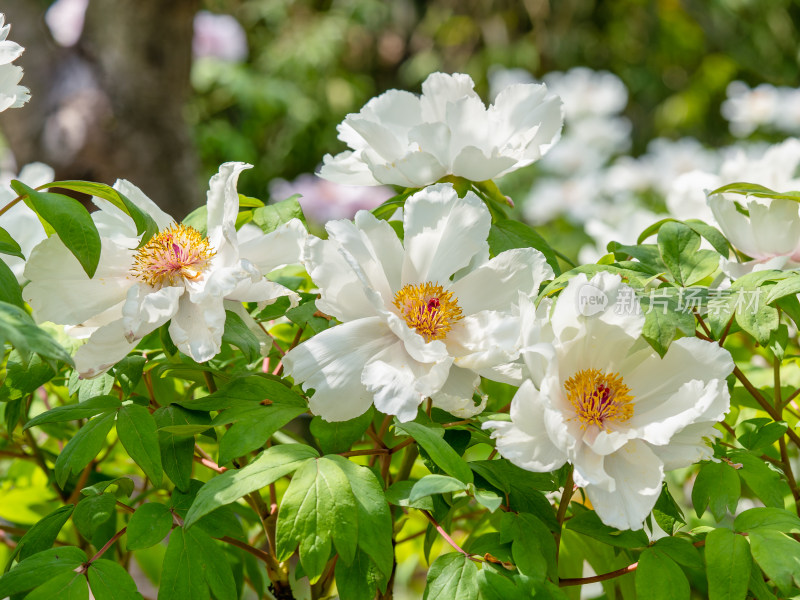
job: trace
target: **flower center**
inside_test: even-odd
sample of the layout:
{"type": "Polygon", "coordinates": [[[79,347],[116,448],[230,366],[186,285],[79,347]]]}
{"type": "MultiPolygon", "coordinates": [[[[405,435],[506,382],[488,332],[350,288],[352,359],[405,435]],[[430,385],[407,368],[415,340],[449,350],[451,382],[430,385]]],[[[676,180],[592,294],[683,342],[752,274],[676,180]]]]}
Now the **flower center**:
{"type": "Polygon", "coordinates": [[[155,235],[139,250],[134,258],[135,263],[131,270],[133,276],[154,287],[173,286],[181,280],[195,280],[200,278],[210,259],[215,254],[207,239],[203,238],[199,232],[192,227],[177,223],[155,235]]]}
{"type": "Polygon", "coordinates": [[[608,424],[625,422],[633,416],[634,408],[631,403],[633,397],[630,393],[630,388],[624,384],[621,375],[616,373],[605,374],[596,369],[589,369],[580,371],[568,379],[564,384],[568,399],[576,411],[577,418],[582,424],[581,428],[585,429],[588,425],[596,425],[605,430],[608,424]]]}
{"type": "Polygon", "coordinates": [[[394,304],[399,310],[406,323],[428,342],[443,339],[452,328],[453,323],[461,319],[462,315],[456,299],[450,291],[446,291],[439,285],[431,282],[417,285],[407,284],[395,295],[394,304]]]}

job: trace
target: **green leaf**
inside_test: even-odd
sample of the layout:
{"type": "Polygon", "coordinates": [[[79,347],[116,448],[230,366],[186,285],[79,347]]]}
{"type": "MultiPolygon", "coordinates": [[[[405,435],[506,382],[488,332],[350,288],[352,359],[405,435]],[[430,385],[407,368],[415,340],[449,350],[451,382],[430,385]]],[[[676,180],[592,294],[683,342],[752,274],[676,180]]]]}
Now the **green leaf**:
{"type": "Polygon", "coordinates": [[[225,311],[226,317],[222,341],[230,344],[240,349],[244,355],[247,363],[251,363],[259,359],[261,355],[260,342],[256,336],[248,327],[242,318],[234,312],[227,310],[225,311]]]}
{"type": "Polygon", "coordinates": [[[202,530],[196,528],[192,530],[184,532],[185,540],[191,556],[189,560],[198,563],[208,585],[216,600],[237,600],[238,596],[236,585],[231,568],[224,552],[210,536],[202,530]]]}
{"type": "Polygon", "coordinates": [[[183,400],[176,402],[188,409],[201,410],[220,410],[240,406],[251,406],[264,400],[270,400],[271,402],[298,406],[305,405],[305,399],[279,380],[274,379],[261,375],[249,375],[235,379],[221,387],[217,391],[202,398],[183,400]]]}
{"type": "Polygon", "coordinates": [[[27,429],[47,423],[63,422],[76,420],[90,418],[107,411],[114,410],[122,405],[118,397],[106,395],[91,398],[82,403],[65,405],[54,408],[38,415],[25,424],[24,429],[27,429]]]}
{"type": "Polygon", "coordinates": [[[63,526],[73,513],[74,505],[70,504],[56,509],[39,521],[28,530],[19,541],[15,550],[8,562],[7,569],[17,555],[20,562],[38,553],[51,548],[63,526]]]}
{"type": "Polygon", "coordinates": [[[56,576],[34,590],[25,597],[26,600],[52,600],[57,597],[60,600],[89,600],[89,590],[87,580],[82,574],[74,572],[68,572],[56,576]]]}
{"type": "Polygon", "coordinates": [[[158,595],[158,600],[174,600],[178,599],[209,600],[210,594],[205,579],[204,569],[197,552],[192,551],[183,529],[179,527],[173,530],[164,556],[158,595]]]}
{"type": "Polygon", "coordinates": [[[101,198],[108,201],[131,217],[136,227],[137,235],[143,234],[139,246],[143,245],[158,231],[158,227],[154,219],[126,197],[124,194],[105,184],[85,181],[57,181],[42,187],[52,188],[56,187],[70,190],[101,198]]]}
{"type": "Polygon", "coordinates": [[[109,487],[116,487],[112,492],[116,498],[130,497],[134,490],[134,481],[128,477],[121,477],[100,482],[91,486],[86,487],[81,490],[82,495],[86,496],[103,494],[109,487]]]}
{"type": "Polygon", "coordinates": [[[426,426],[415,422],[396,424],[396,429],[404,432],[414,438],[417,442],[428,454],[436,465],[450,475],[466,483],[473,483],[473,476],[470,467],[443,439],[444,431],[441,427],[426,426]]]}
{"type": "Polygon", "coordinates": [[[70,355],[48,334],[36,325],[32,318],[23,310],[15,305],[0,301],[0,344],[7,342],[22,352],[34,352],[45,358],[62,361],[70,365],[74,366],[70,355]]]}
{"type": "Polygon", "coordinates": [[[475,488],[473,493],[476,502],[485,507],[492,513],[496,511],[503,503],[503,498],[494,492],[487,490],[476,489],[475,488]]]}
{"type": "Polygon", "coordinates": [[[749,546],[745,538],[727,529],[716,529],[708,533],[706,539],[705,554],[706,570],[708,582],[709,600],[738,600],[746,597],[750,578],[751,560],[749,546]]]}
{"type": "Polygon", "coordinates": [[[409,499],[414,482],[406,480],[393,483],[385,492],[385,495],[390,504],[397,506],[408,508],[415,508],[423,510],[434,511],[433,501],[430,496],[425,497],[415,502],[411,502],[409,499]]]}
{"type": "Polygon", "coordinates": [[[681,509],[670,494],[667,484],[663,482],[662,487],[662,491],[653,509],[653,515],[660,528],[671,536],[686,523],[685,518],[681,509]]]}
{"type": "Polygon", "coordinates": [[[502,539],[512,539],[512,553],[513,561],[520,573],[536,581],[543,581],[548,575],[554,580],[557,575],[557,552],[555,542],[548,528],[538,519],[532,515],[523,513],[518,515],[511,513],[504,513],[500,529],[502,539]]]}
{"type": "Polygon", "coordinates": [[[6,230],[0,227],[0,253],[10,255],[25,260],[25,257],[22,253],[20,245],[17,242],[6,230]]]}
{"type": "Polygon", "coordinates": [[[291,404],[287,404],[277,401],[265,407],[259,403],[250,403],[250,406],[241,406],[228,409],[219,414],[211,423],[215,426],[234,423],[226,432],[221,440],[219,448],[219,464],[226,464],[238,457],[247,455],[251,451],[261,448],[274,433],[286,425],[296,417],[307,411],[307,407],[303,401],[295,401],[291,404]]]}
{"type": "Polygon", "coordinates": [[[0,577],[0,598],[5,598],[31,589],[57,576],[71,572],[88,560],[86,554],[77,547],[59,547],[42,551],[21,562],[14,568],[0,577]]]}
{"type": "Polygon", "coordinates": [[[99,395],[108,395],[113,388],[114,378],[108,373],[104,373],[96,377],[89,379],[82,379],[77,371],[73,371],[70,377],[69,384],[69,390],[71,395],[77,393],[79,402],[83,402],[99,395]]]}
{"type": "Polygon", "coordinates": [[[344,452],[350,449],[353,443],[362,438],[373,419],[374,411],[371,406],[365,413],[349,421],[333,422],[327,422],[317,415],[312,419],[310,425],[311,434],[316,438],[324,454],[332,454],[344,452]]]}
{"type": "Polygon", "coordinates": [[[106,438],[114,423],[115,413],[109,412],[92,419],[78,431],[59,454],[54,466],[56,480],[59,486],[63,488],[71,473],[77,474],[96,458],[105,444],[106,438]]]}
{"type": "Polygon", "coordinates": [[[478,574],[478,581],[480,596],[481,600],[529,600],[531,596],[530,593],[518,587],[509,579],[484,566],[478,574]]]}
{"type": "Polygon", "coordinates": [[[101,559],[93,562],[87,572],[90,587],[95,600],[141,600],[142,596],[138,591],[135,582],[129,573],[121,566],[113,561],[101,559]]]}
{"type": "Polygon", "coordinates": [[[412,488],[409,497],[409,502],[415,502],[424,497],[436,494],[441,494],[459,491],[463,491],[467,489],[467,485],[461,481],[452,477],[442,475],[432,474],[424,477],[416,482],[412,488]]]}
{"type": "Polygon", "coordinates": [[[729,243],[723,235],[717,228],[707,224],[701,220],[695,219],[689,219],[684,222],[697,233],[704,237],[720,255],[726,258],[729,256],[729,243]]]}
{"type": "Polygon", "coordinates": [[[155,486],[160,485],[163,475],[157,427],[155,420],[147,409],[134,403],[123,407],[118,413],[117,420],[117,433],[123,446],[130,456],[143,471],[155,486]]]}
{"type": "Polygon", "coordinates": [[[764,504],[768,506],[784,508],[784,498],[790,494],[790,489],[780,473],[769,466],[759,457],[744,451],[733,451],[728,454],[731,461],[743,464],[736,472],[739,476],[764,504]]]}
{"type": "Polygon", "coordinates": [[[701,237],[687,225],[673,221],[664,223],[659,230],[657,240],[661,258],[677,282],[685,287],[689,286],[713,273],[717,269],[719,261],[719,253],[708,250],[700,250],[701,237]]]}
{"type": "Polygon", "coordinates": [[[206,413],[187,410],[177,405],[172,405],[157,409],[153,415],[160,429],[158,433],[158,440],[163,470],[179,490],[187,491],[190,485],[195,441],[194,436],[184,436],[164,431],[164,427],[192,426],[198,424],[210,425],[211,419],[206,413]]]}
{"type": "Polygon", "coordinates": [[[688,580],[679,566],[665,554],[652,548],[647,548],[640,555],[635,577],[635,584],[637,600],[690,600],[690,588],[688,580]]]}
{"type": "Polygon", "coordinates": [[[764,528],[754,529],[749,534],[750,546],[753,558],[764,572],[777,586],[784,596],[789,596],[793,580],[796,585],[800,585],[800,543],[780,532],[764,528]]]}
{"type": "Polygon", "coordinates": [[[26,203],[45,221],[51,225],[65,246],[76,258],[90,278],[94,276],[100,258],[101,248],[100,236],[94,223],[88,212],[79,201],[64,195],[47,192],[39,192],[16,180],[11,183],[12,188],[20,195],[27,195],[26,203]]]}
{"type": "Polygon", "coordinates": [[[6,367],[6,375],[5,380],[0,388],[0,401],[6,402],[24,398],[36,390],[55,376],[56,372],[50,364],[45,362],[37,355],[29,355],[22,357],[18,351],[14,351],[9,357],[6,367]]]}
{"type": "Polygon", "coordinates": [[[200,233],[202,237],[206,237],[208,233],[207,228],[208,212],[208,208],[205,204],[190,212],[183,220],[182,223],[187,226],[191,227],[200,233]]]}
{"type": "Polygon", "coordinates": [[[287,560],[299,545],[300,561],[312,584],[320,578],[331,553],[331,541],[335,544],[342,560],[349,565],[353,561],[357,544],[358,527],[356,501],[346,475],[334,460],[324,457],[306,462],[292,479],[282,500],[278,515],[276,536],[277,556],[279,561],[287,560]]]}
{"type": "Polygon", "coordinates": [[[573,510],[577,513],[564,524],[566,528],[616,547],[627,548],[638,548],[647,547],[649,540],[643,530],[633,531],[619,531],[602,523],[594,511],[580,509],[573,504],[573,510]]]}
{"type": "Polygon", "coordinates": [[[0,301],[14,305],[24,309],[25,304],[21,293],[21,289],[14,274],[4,261],[0,259],[0,301]]]}
{"type": "Polygon", "coordinates": [[[135,513],[131,515],[127,528],[127,550],[139,550],[151,547],[162,541],[171,530],[174,518],[165,505],[158,503],[147,503],[138,507],[135,513]]]}
{"type": "Polygon", "coordinates": [[[752,428],[750,428],[737,438],[742,445],[750,450],[758,450],[772,445],[781,438],[788,428],[787,423],[783,421],[775,422],[767,418],[757,418],[747,420],[741,423],[740,426],[744,424],[752,425],[752,428]]]}
{"type": "Polygon", "coordinates": [[[394,553],[392,541],[392,516],[381,483],[375,474],[370,469],[357,465],[344,457],[330,456],[342,469],[349,480],[358,508],[358,547],[369,556],[386,578],[390,578],[392,572],[394,553]]]}
{"type": "Polygon", "coordinates": [[[751,183],[741,182],[735,182],[721,187],[709,193],[709,196],[717,194],[728,193],[733,193],[741,195],[775,199],[791,200],[796,202],[800,201],[800,192],[791,192],[779,193],[760,185],[751,183]]]}
{"type": "Polygon", "coordinates": [[[462,553],[449,553],[439,557],[432,563],[427,575],[427,585],[422,600],[478,600],[479,596],[478,579],[478,570],[475,564],[462,553]]]}
{"type": "Polygon", "coordinates": [[[112,370],[119,385],[126,397],[131,395],[141,379],[146,361],[145,356],[133,355],[129,355],[116,364],[112,370]]]}
{"type": "Polygon", "coordinates": [[[736,309],[736,321],[743,330],[752,336],[757,341],[766,347],[769,343],[771,334],[779,327],[779,315],[777,309],[762,302],[758,307],[738,305],[736,309]]]}
{"type": "Polygon", "coordinates": [[[642,335],[659,354],[662,358],[666,353],[670,345],[680,331],[688,335],[693,335],[695,328],[695,319],[693,313],[679,306],[677,297],[673,295],[658,296],[658,292],[669,292],[676,288],[662,288],[654,291],[650,296],[642,296],[640,299],[645,318],[642,335]]]}
{"type": "Polygon", "coordinates": [[[780,508],[766,507],[757,507],[745,511],[736,516],[734,523],[735,530],[739,532],[748,532],[757,529],[768,529],[780,531],[784,533],[800,533],[800,518],[784,509],[780,508]]]}
{"type": "Polygon", "coordinates": [[[673,560],[678,564],[691,568],[695,567],[701,562],[701,558],[697,549],[688,539],[679,537],[665,537],[656,541],[653,547],[662,552],[673,560]]]}
{"type": "Polygon", "coordinates": [[[75,508],[73,515],[73,522],[75,526],[81,534],[87,540],[91,540],[99,527],[115,515],[116,498],[111,494],[101,494],[99,495],[86,497],[79,502],[75,508]]]}
{"type": "Polygon", "coordinates": [[[531,247],[541,251],[556,276],[562,273],[555,253],[545,239],[529,226],[516,220],[503,219],[492,224],[488,238],[491,255],[495,256],[508,249],[531,247]]]}
{"type": "Polygon", "coordinates": [[[185,527],[190,527],[202,517],[217,508],[231,503],[248,494],[263,488],[298,469],[310,459],[318,457],[317,452],[309,446],[298,444],[272,446],[264,451],[253,461],[240,469],[230,470],[211,479],[198,492],[185,519],[185,527]]]}
{"type": "Polygon", "coordinates": [[[305,223],[305,218],[298,200],[299,195],[295,195],[285,200],[258,208],[253,211],[253,222],[261,228],[266,234],[276,230],[282,225],[296,218],[305,223]]]}
{"type": "Polygon", "coordinates": [[[376,590],[383,580],[380,571],[372,560],[368,553],[358,549],[352,564],[347,565],[342,561],[337,561],[335,568],[335,578],[339,597],[351,600],[373,600],[376,594],[376,590]]]}
{"type": "Polygon", "coordinates": [[[732,467],[725,463],[706,462],[702,463],[692,490],[692,504],[698,517],[701,517],[708,507],[717,522],[721,520],[729,509],[731,513],[735,512],[741,492],[741,485],[736,472],[732,467]]]}

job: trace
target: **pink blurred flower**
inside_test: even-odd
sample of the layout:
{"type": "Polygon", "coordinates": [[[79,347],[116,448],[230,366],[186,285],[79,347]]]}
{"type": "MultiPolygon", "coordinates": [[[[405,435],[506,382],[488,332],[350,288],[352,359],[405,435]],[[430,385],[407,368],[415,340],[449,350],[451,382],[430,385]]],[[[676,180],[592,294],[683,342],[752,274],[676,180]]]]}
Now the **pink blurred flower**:
{"type": "Polygon", "coordinates": [[[194,24],[193,53],[196,58],[211,57],[230,62],[237,62],[245,60],[248,55],[248,46],[245,32],[240,23],[233,16],[222,14],[215,14],[202,10],[195,15],[194,24]]]}

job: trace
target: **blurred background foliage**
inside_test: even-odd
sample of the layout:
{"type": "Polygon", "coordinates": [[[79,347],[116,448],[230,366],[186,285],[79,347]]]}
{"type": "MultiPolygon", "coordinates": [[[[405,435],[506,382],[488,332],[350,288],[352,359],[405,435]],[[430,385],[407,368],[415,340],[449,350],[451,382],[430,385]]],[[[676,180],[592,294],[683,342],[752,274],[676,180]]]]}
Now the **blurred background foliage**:
{"type": "Polygon", "coordinates": [[[290,178],[315,170],[324,154],[345,149],[336,139],[336,126],[348,112],[357,112],[368,99],[392,87],[419,92],[421,81],[434,70],[470,73],[484,99],[489,95],[488,74],[499,67],[524,69],[536,77],[580,65],[617,74],[630,91],[624,115],[632,121],[632,154],[641,154],[651,138],[691,136],[710,146],[732,141],[720,109],[729,82],[739,79],[753,86],[763,82],[778,86],[798,84],[800,3],[794,0],[618,0],[614,1],[480,0],[393,1],[363,0],[207,0],[204,7],[213,12],[231,14],[245,27],[250,56],[236,65],[211,59],[195,62],[191,75],[195,94],[186,110],[195,133],[205,179],[225,160],[243,160],[256,164],[256,171],[243,182],[243,192],[264,198],[271,178],[290,178]]]}

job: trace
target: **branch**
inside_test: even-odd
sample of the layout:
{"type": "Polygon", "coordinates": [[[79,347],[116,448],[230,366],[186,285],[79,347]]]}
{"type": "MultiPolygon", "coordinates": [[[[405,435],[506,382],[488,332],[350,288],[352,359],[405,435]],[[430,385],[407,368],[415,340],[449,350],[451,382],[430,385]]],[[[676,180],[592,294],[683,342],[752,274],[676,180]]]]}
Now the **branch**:
{"type": "Polygon", "coordinates": [[[582,585],[599,582],[618,577],[634,571],[638,568],[638,562],[637,562],[620,569],[607,573],[584,578],[568,578],[559,580],[559,586],[564,587],[582,585]]]}

